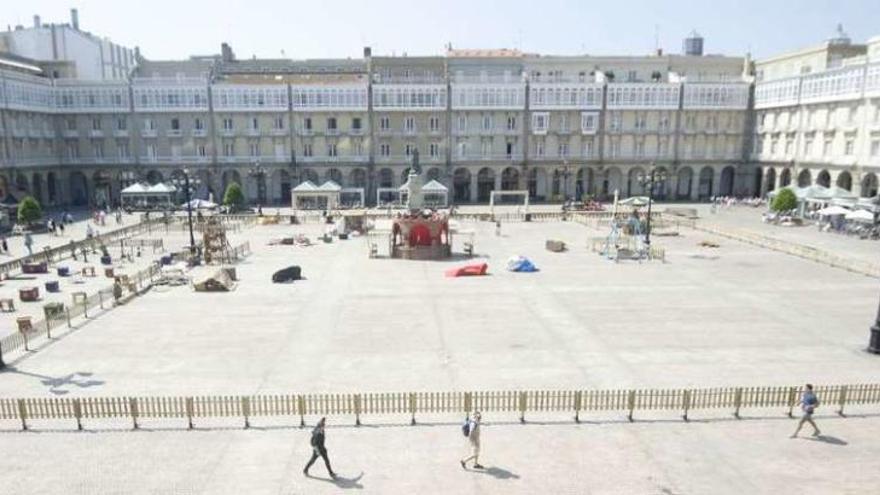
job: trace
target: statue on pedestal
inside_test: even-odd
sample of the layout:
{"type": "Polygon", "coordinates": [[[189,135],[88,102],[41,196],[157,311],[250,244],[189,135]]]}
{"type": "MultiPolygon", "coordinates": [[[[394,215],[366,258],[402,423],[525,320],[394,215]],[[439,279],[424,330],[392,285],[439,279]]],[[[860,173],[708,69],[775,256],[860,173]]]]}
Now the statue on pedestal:
{"type": "Polygon", "coordinates": [[[419,211],[423,208],[423,204],[421,172],[421,168],[419,164],[419,154],[418,150],[414,150],[413,154],[412,165],[410,169],[406,185],[407,195],[407,209],[413,212],[419,211]]]}

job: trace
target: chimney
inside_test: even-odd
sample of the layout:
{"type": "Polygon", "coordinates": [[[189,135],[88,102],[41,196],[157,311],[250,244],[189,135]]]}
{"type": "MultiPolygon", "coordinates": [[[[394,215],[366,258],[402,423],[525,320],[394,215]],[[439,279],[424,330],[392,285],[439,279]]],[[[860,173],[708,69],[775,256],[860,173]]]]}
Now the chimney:
{"type": "Polygon", "coordinates": [[[230,45],[224,41],[221,45],[221,57],[223,62],[231,62],[235,60],[235,57],[230,45]]]}
{"type": "Polygon", "coordinates": [[[370,58],[371,56],[371,47],[368,46],[363,48],[363,54],[364,58],[370,58]]]}
{"type": "Polygon", "coordinates": [[[74,8],[73,7],[70,11],[71,24],[73,28],[74,29],[78,31],[79,27],[78,10],[74,8]]]}
{"type": "Polygon", "coordinates": [[[41,26],[41,19],[39,15],[34,15],[33,18],[33,27],[36,28],[40,28],[41,26]]]}

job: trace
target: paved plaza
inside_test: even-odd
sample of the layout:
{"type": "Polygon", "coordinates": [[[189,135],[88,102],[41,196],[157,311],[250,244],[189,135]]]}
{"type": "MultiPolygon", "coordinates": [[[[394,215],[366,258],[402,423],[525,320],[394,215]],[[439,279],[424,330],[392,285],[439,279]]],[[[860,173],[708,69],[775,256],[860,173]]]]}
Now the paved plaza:
{"type": "MultiPolygon", "coordinates": [[[[468,260],[435,262],[369,259],[365,239],[357,238],[309,247],[269,246],[269,241],[302,232],[316,239],[323,225],[259,226],[229,235],[233,245],[249,240],[254,253],[236,267],[240,280],[232,293],[195,293],[188,287],[160,288],[100,316],[27,355],[7,357],[10,367],[0,375],[0,397],[53,397],[557,389],[604,389],[862,383],[880,382],[880,360],[864,351],[877,305],[878,280],[780,253],[684,228],[678,236],[654,238],[666,251],[666,263],[611,262],[590,251],[588,240],[608,233],[573,222],[505,223],[498,237],[491,222],[464,222],[461,227],[475,230],[475,259],[490,263],[489,277],[445,278],[443,272],[468,260]],[[305,280],[281,286],[269,282],[275,269],[300,264],[305,280]],[[508,256],[528,255],[541,270],[536,273],[510,273],[504,267],[508,256]],[[564,240],[570,250],[554,254],[543,247],[547,238],[564,240]],[[719,243],[718,249],[698,246],[703,240],[719,243]]],[[[837,419],[830,403],[819,420],[827,436],[817,441],[787,439],[795,424],[778,410],[753,411],[750,419],[735,422],[728,413],[698,414],[687,424],[675,414],[653,414],[632,425],[619,416],[584,416],[581,426],[560,415],[531,414],[529,425],[518,425],[516,414],[486,416],[485,473],[463,472],[457,462],[465,447],[455,416],[432,417],[431,425],[408,427],[408,417],[366,417],[363,428],[352,427],[353,418],[332,418],[328,438],[331,457],[343,478],[338,482],[303,479],[300,471],[309,453],[307,429],[297,429],[298,417],[241,430],[237,421],[200,425],[203,429],[188,433],[180,421],[146,425],[145,431],[129,432],[127,423],[87,425],[85,434],[35,420],[33,433],[17,433],[14,421],[0,425],[2,442],[18,454],[0,459],[0,484],[17,493],[329,493],[350,487],[376,493],[811,493],[870,493],[880,475],[867,467],[880,453],[880,424],[871,408],[853,409],[856,417],[837,419]]],[[[853,246],[858,253],[867,242],[838,237],[824,249],[853,246]]],[[[751,214],[744,210],[700,220],[717,224],[751,214]]],[[[187,236],[180,232],[167,235],[167,248],[183,247],[187,236]]],[[[812,229],[798,233],[821,244],[828,235],[812,229]]]]}

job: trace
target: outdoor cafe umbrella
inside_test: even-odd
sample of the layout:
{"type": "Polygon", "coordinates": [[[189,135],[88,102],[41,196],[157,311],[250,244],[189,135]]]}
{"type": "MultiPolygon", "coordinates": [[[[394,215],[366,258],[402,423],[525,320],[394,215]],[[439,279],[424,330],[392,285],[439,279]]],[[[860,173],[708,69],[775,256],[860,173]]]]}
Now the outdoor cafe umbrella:
{"type": "Polygon", "coordinates": [[[818,214],[822,216],[829,216],[846,215],[852,212],[851,210],[844,208],[840,206],[832,206],[824,208],[818,211],[818,214]]]}
{"type": "Polygon", "coordinates": [[[195,198],[190,201],[189,203],[185,203],[182,205],[184,208],[188,206],[194,209],[211,209],[217,207],[217,204],[206,200],[195,198]]]}
{"type": "Polygon", "coordinates": [[[869,223],[874,221],[874,214],[871,213],[865,210],[856,210],[849,213],[844,217],[846,220],[853,221],[864,222],[869,223]]]}

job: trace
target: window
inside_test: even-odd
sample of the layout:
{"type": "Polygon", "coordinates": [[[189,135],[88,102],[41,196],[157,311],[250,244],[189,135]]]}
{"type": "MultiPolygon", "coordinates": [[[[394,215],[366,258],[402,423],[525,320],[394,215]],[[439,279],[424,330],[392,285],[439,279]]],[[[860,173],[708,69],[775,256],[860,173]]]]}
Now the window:
{"type": "Polygon", "coordinates": [[[116,121],[116,129],[120,131],[124,131],[127,130],[127,119],[123,118],[117,118],[116,121]]]}
{"type": "Polygon", "coordinates": [[[466,115],[459,115],[457,121],[457,128],[458,130],[463,132],[467,130],[467,119],[466,115]]]}
{"type": "Polygon", "coordinates": [[[532,114],[532,129],[535,134],[546,134],[547,130],[548,130],[550,118],[549,113],[545,112],[537,112],[532,114]]]}
{"type": "Polygon", "coordinates": [[[76,120],[73,118],[68,118],[70,119],[66,119],[66,126],[67,130],[75,131],[76,129],[76,120]]]}
{"type": "Polygon", "coordinates": [[[592,140],[588,140],[584,142],[584,153],[583,151],[584,157],[588,158],[592,157],[593,153],[593,144],[592,140]]]}
{"type": "Polygon", "coordinates": [[[353,146],[355,155],[358,156],[363,156],[364,152],[363,142],[359,139],[357,139],[356,141],[355,139],[353,146]]]}
{"type": "Polygon", "coordinates": [[[482,118],[482,129],[486,131],[491,130],[493,129],[494,125],[493,119],[491,115],[484,115],[482,118]]]}
{"type": "Polygon", "coordinates": [[[312,145],[311,143],[304,143],[303,146],[303,156],[307,157],[311,157],[313,156],[313,152],[312,145]]]}
{"type": "Polygon", "coordinates": [[[458,152],[458,156],[463,158],[468,156],[467,155],[467,142],[463,140],[460,140],[457,144],[458,152]]]}
{"type": "Polygon", "coordinates": [[[811,153],[813,146],[813,139],[810,137],[804,139],[803,154],[805,156],[809,156],[811,153]]]}
{"type": "Polygon", "coordinates": [[[224,118],[223,121],[223,129],[227,131],[231,131],[234,129],[233,124],[233,120],[230,118],[224,118]]]}
{"type": "Polygon", "coordinates": [[[558,156],[561,157],[567,157],[568,155],[569,147],[568,143],[559,143],[558,148],[558,156]]]}
{"type": "Polygon", "coordinates": [[[622,128],[622,114],[618,112],[612,112],[610,115],[610,120],[609,127],[611,131],[620,131],[622,128]]]}
{"type": "Polygon", "coordinates": [[[338,155],[337,146],[335,143],[331,143],[327,145],[327,156],[332,157],[337,157],[338,155]]]}
{"type": "Polygon", "coordinates": [[[792,152],[794,141],[791,139],[786,138],[785,143],[785,155],[790,155],[793,153],[792,152]]]}
{"type": "Polygon", "coordinates": [[[303,123],[303,128],[307,131],[312,131],[312,119],[309,117],[305,117],[303,123]]]}
{"type": "Polygon", "coordinates": [[[361,118],[356,117],[352,119],[352,124],[351,128],[357,131],[361,130],[362,126],[361,121],[362,123],[361,118]]]}
{"type": "Polygon", "coordinates": [[[406,144],[405,147],[405,154],[407,157],[411,157],[416,149],[416,146],[412,144],[406,144]]]}
{"type": "Polygon", "coordinates": [[[144,126],[144,130],[150,131],[155,130],[155,122],[153,119],[147,118],[143,121],[144,126]]]}
{"type": "Polygon", "coordinates": [[[94,157],[97,159],[101,159],[104,158],[104,153],[103,144],[100,142],[93,142],[92,145],[94,157]]]}
{"type": "Polygon", "coordinates": [[[273,124],[273,128],[277,130],[283,130],[284,128],[284,118],[282,117],[276,117],[274,120],[273,124]]]}
{"type": "Polygon", "coordinates": [[[627,72],[627,81],[630,82],[636,82],[637,80],[637,71],[633,70],[631,70],[627,72]]]}
{"type": "MultiPolygon", "coordinates": [[[[337,130],[337,120],[335,117],[331,117],[327,119],[327,130],[333,131],[337,130]]],[[[336,155],[332,155],[330,156],[334,156],[336,155]]]]}
{"type": "Polygon", "coordinates": [[[129,158],[130,153],[129,146],[129,142],[122,140],[117,142],[117,154],[118,158],[123,159],[129,158]]]}
{"type": "Polygon", "coordinates": [[[507,130],[511,131],[515,131],[517,122],[516,121],[516,116],[508,116],[507,119],[507,130]]]}
{"type": "Polygon", "coordinates": [[[640,131],[644,131],[647,127],[647,119],[645,115],[643,114],[640,114],[636,115],[635,125],[635,129],[640,131]]]}
{"type": "Polygon", "coordinates": [[[440,129],[440,121],[439,117],[430,117],[429,123],[430,131],[433,132],[438,132],[440,129]]]}
{"type": "Polygon", "coordinates": [[[390,118],[386,116],[382,116],[384,117],[380,117],[380,130],[382,131],[386,131],[390,130],[390,118]]]}
{"type": "Polygon", "coordinates": [[[414,117],[406,117],[404,120],[404,130],[409,133],[411,133],[415,132],[415,121],[414,117]]]}
{"type": "Polygon", "coordinates": [[[826,138],[823,143],[823,148],[822,152],[823,156],[829,156],[831,153],[833,140],[829,138],[826,138]]]}
{"type": "Polygon", "coordinates": [[[431,143],[429,146],[429,155],[432,157],[438,157],[439,155],[439,144],[437,143],[431,143]]]}
{"type": "Polygon", "coordinates": [[[99,118],[95,118],[93,119],[92,120],[92,130],[99,131],[101,130],[101,119],[99,118]]]}
{"type": "Polygon", "coordinates": [[[250,129],[253,130],[258,130],[259,128],[259,122],[258,118],[255,117],[251,119],[250,124],[250,129]]]}
{"type": "Polygon", "coordinates": [[[692,114],[688,114],[686,115],[685,124],[686,128],[690,129],[694,129],[696,126],[696,116],[692,114]]]}
{"type": "Polygon", "coordinates": [[[845,142],[845,155],[850,156],[855,153],[855,135],[847,134],[845,142]]]}
{"type": "Polygon", "coordinates": [[[203,144],[199,144],[196,146],[197,154],[200,157],[206,157],[207,155],[206,146],[203,144]]]}
{"type": "Polygon", "coordinates": [[[146,146],[147,156],[148,160],[154,161],[156,160],[158,155],[157,152],[157,148],[156,144],[152,143],[146,146]]]}
{"type": "Polygon", "coordinates": [[[194,121],[194,129],[199,131],[204,130],[204,121],[200,118],[196,118],[194,121]]]}
{"type": "Polygon", "coordinates": [[[536,141],[535,152],[536,156],[540,157],[544,157],[545,146],[543,139],[539,139],[541,140],[536,141]]]}
{"type": "Polygon", "coordinates": [[[487,157],[491,156],[492,148],[492,143],[491,139],[481,139],[481,157],[487,157]]]}
{"type": "Polygon", "coordinates": [[[871,156],[875,157],[880,156],[880,138],[874,138],[871,142],[870,150],[871,156]]]}
{"type": "Polygon", "coordinates": [[[568,120],[568,115],[563,113],[559,115],[560,128],[560,132],[567,132],[569,131],[568,120]]]}
{"type": "Polygon", "coordinates": [[[260,150],[259,143],[257,142],[250,142],[249,145],[249,155],[252,157],[256,157],[260,156],[260,150]]]}
{"type": "Polygon", "coordinates": [[[639,139],[635,144],[635,156],[640,158],[645,156],[645,144],[643,139],[639,139]]]}
{"type": "Polygon", "coordinates": [[[172,118],[171,121],[171,129],[177,131],[181,130],[180,129],[180,122],[178,118],[172,118]]]}
{"type": "Polygon", "coordinates": [[[229,157],[234,156],[235,152],[234,147],[234,143],[230,141],[226,141],[223,145],[223,152],[224,156],[229,157]]]}
{"type": "Polygon", "coordinates": [[[386,157],[390,156],[390,144],[386,143],[381,143],[380,146],[380,155],[384,157],[386,157]]]}

